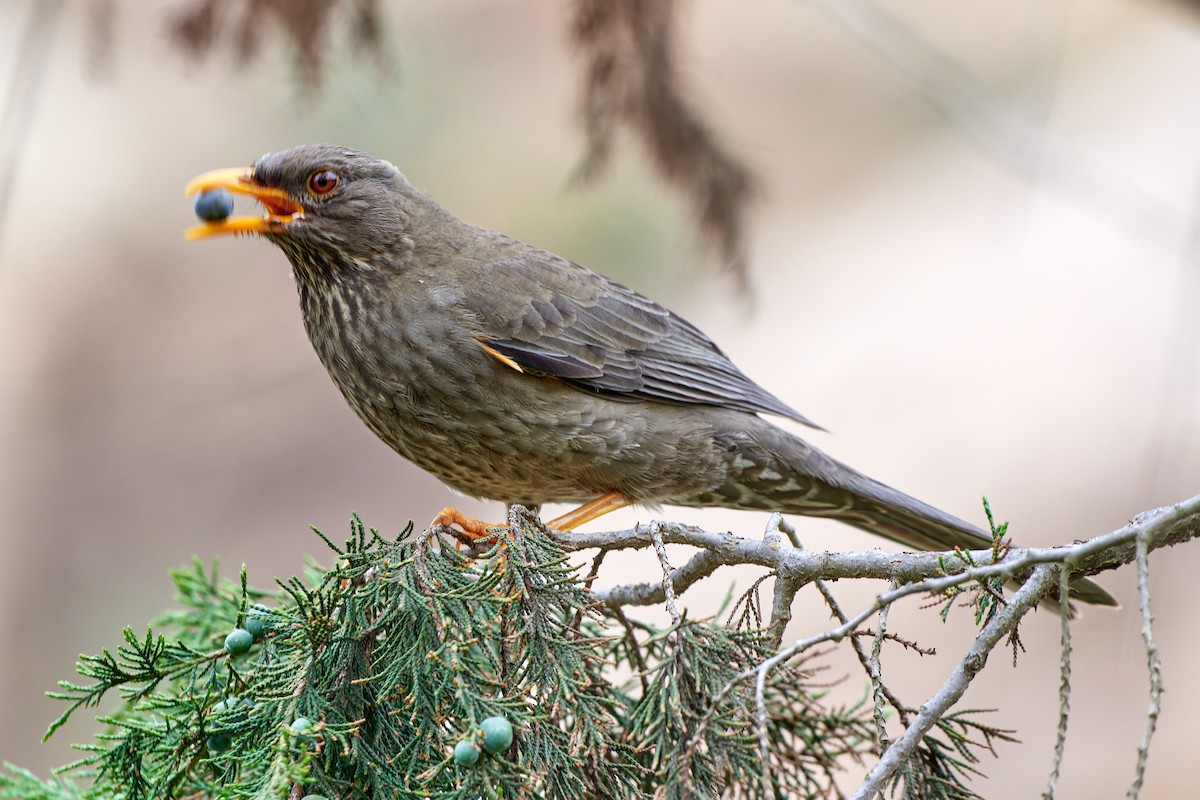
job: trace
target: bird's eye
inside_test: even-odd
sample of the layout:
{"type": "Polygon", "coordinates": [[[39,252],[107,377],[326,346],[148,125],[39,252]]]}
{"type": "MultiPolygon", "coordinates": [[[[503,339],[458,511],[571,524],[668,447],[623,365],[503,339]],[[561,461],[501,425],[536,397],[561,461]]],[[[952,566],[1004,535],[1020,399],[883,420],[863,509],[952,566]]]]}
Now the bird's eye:
{"type": "Polygon", "coordinates": [[[334,171],[327,169],[323,169],[315,172],[308,178],[308,189],[315,195],[325,195],[332,191],[339,183],[339,175],[334,171]]]}

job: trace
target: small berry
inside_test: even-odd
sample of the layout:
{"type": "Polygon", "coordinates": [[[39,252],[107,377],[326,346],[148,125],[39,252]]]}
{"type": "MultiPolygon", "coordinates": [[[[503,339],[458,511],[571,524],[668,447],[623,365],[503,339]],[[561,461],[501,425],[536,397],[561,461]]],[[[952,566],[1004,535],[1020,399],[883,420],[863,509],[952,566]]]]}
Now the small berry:
{"type": "Polygon", "coordinates": [[[224,752],[230,748],[232,744],[232,735],[224,732],[212,733],[207,739],[206,742],[207,749],[212,753],[224,752]]]}
{"type": "Polygon", "coordinates": [[[229,711],[231,712],[243,708],[251,708],[255,705],[253,701],[245,697],[229,697],[214,704],[211,710],[213,714],[218,714],[229,711]]]}
{"type": "Polygon", "coordinates": [[[227,636],[225,640],[225,649],[232,656],[238,656],[248,652],[251,648],[253,641],[253,637],[250,632],[242,628],[234,628],[227,636]]]}
{"type": "Polygon", "coordinates": [[[312,729],[314,724],[307,718],[302,716],[296,718],[291,725],[290,728],[292,732],[298,735],[307,735],[312,729]]]}
{"type": "Polygon", "coordinates": [[[480,751],[476,745],[472,742],[467,740],[462,740],[457,743],[454,749],[454,759],[457,764],[464,767],[470,767],[475,765],[478,761],[480,757],[480,751]]]}
{"type": "Polygon", "coordinates": [[[267,620],[259,616],[250,616],[257,612],[253,606],[249,611],[244,621],[243,626],[252,636],[256,640],[260,639],[264,634],[268,628],[268,624],[267,620]]]}
{"type": "Polygon", "coordinates": [[[200,193],[196,198],[194,205],[194,210],[197,217],[203,221],[214,222],[223,220],[230,216],[233,210],[233,199],[230,193],[222,187],[200,193]]]}
{"type": "Polygon", "coordinates": [[[511,723],[504,717],[495,716],[484,719],[480,725],[483,736],[483,749],[491,755],[505,751],[511,746],[513,739],[513,729],[511,723]]]}
{"type": "Polygon", "coordinates": [[[327,800],[326,796],[314,794],[310,794],[305,796],[300,800],[327,800]]]}

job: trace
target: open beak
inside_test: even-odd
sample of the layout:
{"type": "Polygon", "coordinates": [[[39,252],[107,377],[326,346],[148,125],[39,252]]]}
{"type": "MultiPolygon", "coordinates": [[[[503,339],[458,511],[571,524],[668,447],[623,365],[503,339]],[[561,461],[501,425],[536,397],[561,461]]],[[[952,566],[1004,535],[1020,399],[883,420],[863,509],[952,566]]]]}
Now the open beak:
{"type": "Polygon", "coordinates": [[[252,168],[230,168],[206,172],[192,179],[185,188],[185,197],[222,187],[231,193],[252,196],[264,206],[265,213],[262,217],[246,216],[233,216],[219,221],[205,222],[189,227],[185,232],[185,239],[189,241],[223,234],[248,233],[275,234],[283,232],[285,226],[304,216],[304,208],[284,190],[257,183],[252,168]]]}

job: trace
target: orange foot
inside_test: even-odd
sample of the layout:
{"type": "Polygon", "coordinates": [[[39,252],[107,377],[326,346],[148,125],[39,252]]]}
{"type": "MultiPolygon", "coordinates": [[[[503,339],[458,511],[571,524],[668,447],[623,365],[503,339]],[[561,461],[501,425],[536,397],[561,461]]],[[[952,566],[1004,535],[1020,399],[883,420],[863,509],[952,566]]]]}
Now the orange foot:
{"type": "MultiPolygon", "coordinates": [[[[597,498],[547,523],[547,527],[553,530],[570,531],[612,511],[632,504],[622,493],[614,491],[597,498]]],[[[489,528],[506,527],[502,524],[492,524],[466,516],[452,507],[446,507],[430,522],[430,527],[441,525],[446,527],[457,526],[471,541],[490,537],[489,528]]]]}
{"type": "Polygon", "coordinates": [[[488,528],[503,527],[503,525],[493,525],[464,515],[452,507],[446,507],[438,514],[430,524],[430,527],[441,525],[447,527],[456,525],[472,540],[476,540],[490,536],[488,528]]]}

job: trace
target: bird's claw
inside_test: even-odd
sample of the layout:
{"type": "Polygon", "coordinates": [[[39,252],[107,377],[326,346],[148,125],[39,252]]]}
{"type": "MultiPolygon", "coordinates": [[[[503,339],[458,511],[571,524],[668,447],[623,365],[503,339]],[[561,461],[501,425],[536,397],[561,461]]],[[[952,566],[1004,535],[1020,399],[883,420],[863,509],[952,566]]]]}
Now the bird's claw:
{"type": "Polygon", "coordinates": [[[447,505],[433,520],[430,524],[430,528],[440,525],[445,528],[457,527],[473,541],[477,539],[484,539],[491,534],[490,528],[503,528],[505,525],[492,525],[473,517],[469,517],[447,505]]]}

